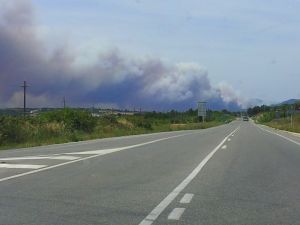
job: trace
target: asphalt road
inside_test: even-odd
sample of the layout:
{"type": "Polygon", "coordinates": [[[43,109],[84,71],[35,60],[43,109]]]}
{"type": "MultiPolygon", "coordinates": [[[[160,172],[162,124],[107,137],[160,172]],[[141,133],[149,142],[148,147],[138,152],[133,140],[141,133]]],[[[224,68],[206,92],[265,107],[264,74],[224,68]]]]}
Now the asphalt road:
{"type": "Polygon", "coordinates": [[[0,225],[52,225],[61,224],[76,225],[109,224],[124,225],[186,224],[209,225],[214,224],[233,225],[276,224],[293,225],[300,224],[300,138],[292,135],[248,122],[236,121],[229,124],[204,130],[172,132],[116,138],[24,149],[0,151],[0,225]]]}

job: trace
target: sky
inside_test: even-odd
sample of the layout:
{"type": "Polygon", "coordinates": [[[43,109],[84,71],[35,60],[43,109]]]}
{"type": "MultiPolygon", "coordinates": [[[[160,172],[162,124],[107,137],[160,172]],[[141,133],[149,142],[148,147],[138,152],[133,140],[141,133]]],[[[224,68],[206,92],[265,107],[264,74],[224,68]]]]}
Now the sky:
{"type": "Polygon", "coordinates": [[[28,92],[28,104],[33,107],[50,106],[60,106],[64,95],[70,105],[87,107],[93,105],[108,107],[127,108],[142,107],[148,110],[167,110],[173,108],[181,110],[196,106],[196,101],[208,101],[212,108],[226,108],[230,109],[245,108],[256,104],[275,103],[291,98],[300,98],[300,70],[297,56],[300,51],[300,0],[238,0],[166,0],[162,1],[156,0],[0,0],[0,107],[16,107],[22,105],[22,92],[18,86],[25,79],[30,85],[28,92]]]}

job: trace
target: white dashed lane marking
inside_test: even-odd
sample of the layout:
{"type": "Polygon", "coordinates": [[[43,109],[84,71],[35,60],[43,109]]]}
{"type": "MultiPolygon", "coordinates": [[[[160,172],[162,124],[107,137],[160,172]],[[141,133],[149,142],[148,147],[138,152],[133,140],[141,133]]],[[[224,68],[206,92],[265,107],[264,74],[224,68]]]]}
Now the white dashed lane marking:
{"type": "Polygon", "coordinates": [[[228,139],[229,137],[240,129],[240,127],[238,127],[228,135],[204,158],[184,180],[167,195],[150,213],[138,224],[141,225],[151,225],[160,215],[171,203],[194,178],[199,174],[202,169],[206,164],[213,156],[224,144],[228,139]]]}
{"type": "Polygon", "coordinates": [[[223,145],[221,149],[227,149],[227,145],[223,145]]]}
{"type": "Polygon", "coordinates": [[[179,220],[183,213],[184,213],[185,209],[186,208],[174,208],[172,212],[169,214],[168,219],[171,220],[179,220]]]}
{"type": "Polygon", "coordinates": [[[188,193],[184,195],[180,201],[180,203],[185,204],[186,204],[190,203],[194,195],[195,194],[188,193]]]}

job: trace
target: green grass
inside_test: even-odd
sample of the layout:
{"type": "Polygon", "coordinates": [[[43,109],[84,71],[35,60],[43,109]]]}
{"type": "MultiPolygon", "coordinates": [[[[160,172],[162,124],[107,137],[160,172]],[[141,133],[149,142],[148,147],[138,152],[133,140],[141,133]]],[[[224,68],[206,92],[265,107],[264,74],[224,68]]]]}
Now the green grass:
{"type": "Polygon", "coordinates": [[[0,149],[20,148],[79,141],[103,138],[142,134],[169,131],[187,130],[196,129],[203,129],[220,125],[232,120],[233,116],[217,112],[213,114],[210,121],[203,123],[197,123],[197,118],[194,113],[183,113],[179,117],[175,117],[171,114],[165,113],[147,113],[143,115],[126,116],[118,115],[108,115],[97,118],[92,118],[89,112],[68,109],[51,112],[43,113],[35,117],[27,117],[29,118],[5,116],[0,117],[0,149]]]}

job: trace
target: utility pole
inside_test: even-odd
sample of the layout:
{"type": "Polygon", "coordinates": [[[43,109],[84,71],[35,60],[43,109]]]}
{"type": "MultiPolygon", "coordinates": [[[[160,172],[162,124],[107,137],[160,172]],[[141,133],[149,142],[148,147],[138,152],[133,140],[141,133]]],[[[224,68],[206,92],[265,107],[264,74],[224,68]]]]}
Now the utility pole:
{"type": "Polygon", "coordinates": [[[291,128],[293,128],[293,117],[294,105],[292,105],[291,108],[291,128]]]}
{"type": "Polygon", "coordinates": [[[63,106],[65,110],[66,107],[66,100],[64,95],[63,100],[63,106]]]}
{"type": "Polygon", "coordinates": [[[24,97],[24,101],[23,108],[24,118],[26,115],[26,91],[27,87],[29,87],[26,82],[25,80],[23,83],[23,85],[19,86],[23,88],[24,97]]]}

